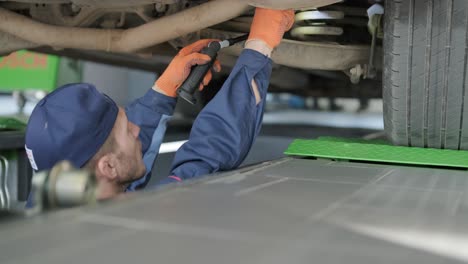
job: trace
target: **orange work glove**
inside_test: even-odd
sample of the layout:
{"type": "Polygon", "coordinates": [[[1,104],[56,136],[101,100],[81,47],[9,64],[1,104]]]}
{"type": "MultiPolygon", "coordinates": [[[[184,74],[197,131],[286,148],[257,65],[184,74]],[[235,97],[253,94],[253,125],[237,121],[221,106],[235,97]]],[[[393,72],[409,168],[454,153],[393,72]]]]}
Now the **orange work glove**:
{"type": "MultiPolygon", "coordinates": [[[[218,40],[212,39],[203,39],[205,40],[200,40],[192,44],[181,49],[171,62],[164,72],[155,83],[156,88],[164,92],[165,95],[172,97],[176,97],[177,95],[176,91],[186,79],[190,73],[192,66],[206,64],[211,58],[207,55],[198,53],[211,42],[218,40]]],[[[208,71],[199,88],[200,91],[211,81],[212,77],[211,71],[208,71]]],[[[221,66],[218,60],[216,60],[213,65],[214,70],[218,73],[221,69],[221,66]]]]}
{"type": "Polygon", "coordinates": [[[272,49],[278,46],[285,32],[289,30],[294,23],[294,10],[291,9],[287,10],[276,10],[260,8],[256,7],[255,14],[251,26],[250,32],[248,40],[262,40],[272,49]]]}

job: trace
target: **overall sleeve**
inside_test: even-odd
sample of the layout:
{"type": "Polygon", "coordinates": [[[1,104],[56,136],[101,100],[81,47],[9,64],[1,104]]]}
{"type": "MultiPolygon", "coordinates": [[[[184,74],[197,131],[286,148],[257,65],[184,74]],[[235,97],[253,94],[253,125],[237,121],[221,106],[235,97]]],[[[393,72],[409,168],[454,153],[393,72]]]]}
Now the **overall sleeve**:
{"type": "Polygon", "coordinates": [[[200,113],[196,119],[192,128],[189,139],[177,152],[171,168],[171,176],[160,182],[162,184],[195,177],[219,171],[231,170],[239,166],[247,155],[254,141],[260,130],[262,121],[266,95],[272,68],[271,59],[254,50],[245,49],[240,56],[232,72],[218,93],[200,113]],[[257,106],[251,85],[253,78],[257,84],[261,97],[261,101],[257,106]]]}
{"type": "Polygon", "coordinates": [[[167,122],[173,114],[176,103],[176,99],[171,97],[166,96],[151,89],[142,97],[137,99],[126,107],[125,111],[129,120],[140,127],[139,137],[142,144],[142,154],[146,169],[145,175],[141,178],[133,182],[127,189],[127,191],[132,191],[143,188],[148,182],[150,180],[152,167],[156,158],[167,127],[167,122]]]}

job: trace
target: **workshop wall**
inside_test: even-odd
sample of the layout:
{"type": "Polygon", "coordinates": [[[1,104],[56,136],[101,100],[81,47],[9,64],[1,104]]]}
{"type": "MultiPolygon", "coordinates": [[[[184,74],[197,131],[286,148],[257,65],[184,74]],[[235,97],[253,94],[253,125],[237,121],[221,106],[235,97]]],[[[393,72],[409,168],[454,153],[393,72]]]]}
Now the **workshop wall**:
{"type": "Polygon", "coordinates": [[[156,77],[156,75],[150,72],[130,69],[123,67],[110,66],[108,65],[91,62],[85,62],[83,70],[83,82],[93,83],[100,91],[106,94],[116,101],[119,105],[124,106],[133,100],[143,95],[148,89],[152,87],[156,77]]]}

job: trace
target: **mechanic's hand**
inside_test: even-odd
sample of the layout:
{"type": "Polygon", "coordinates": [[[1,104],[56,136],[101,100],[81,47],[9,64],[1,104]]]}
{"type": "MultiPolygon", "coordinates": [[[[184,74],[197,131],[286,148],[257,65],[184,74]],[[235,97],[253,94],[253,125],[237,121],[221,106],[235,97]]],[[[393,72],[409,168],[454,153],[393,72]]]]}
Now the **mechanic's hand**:
{"type": "Polygon", "coordinates": [[[256,7],[255,13],[251,27],[249,36],[247,40],[262,40],[272,49],[278,46],[285,32],[289,30],[294,23],[294,10],[291,9],[287,10],[276,10],[260,8],[256,7]]]}
{"type": "MultiPolygon", "coordinates": [[[[176,92],[189,75],[192,66],[197,65],[202,65],[208,63],[211,58],[207,55],[198,53],[211,42],[218,40],[212,39],[203,39],[205,40],[200,40],[182,49],[174,58],[164,72],[158,79],[153,87],[153,89],[166,95],[171,97],[175,97],[177,96],[176,92]]],[[[212,74],[209,70],[199,87],[200,91],[209,83],[212,78],[212,74]]],[[[218,60],[216,60],[213,65],[213,69],[217,72],[221,71],[221,66],[218,60]]]]}

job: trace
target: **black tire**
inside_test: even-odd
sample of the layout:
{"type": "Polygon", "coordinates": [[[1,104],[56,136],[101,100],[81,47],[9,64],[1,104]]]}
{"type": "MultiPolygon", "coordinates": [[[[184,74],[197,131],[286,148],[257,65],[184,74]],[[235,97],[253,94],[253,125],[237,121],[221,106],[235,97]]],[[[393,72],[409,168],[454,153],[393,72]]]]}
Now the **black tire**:
{"type": "Polygon", "coordinates": [[[384,71],[383,97],[384,103],[384,117],[385,129],[388,137],[394,144],[408,146],[455,149],[468,149],[468,132],[467,77],[467,55],[468,1],[464,0],[386,0],[385,8],[384,71]]]}

